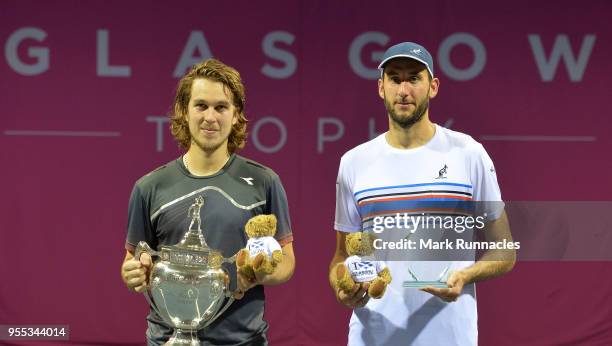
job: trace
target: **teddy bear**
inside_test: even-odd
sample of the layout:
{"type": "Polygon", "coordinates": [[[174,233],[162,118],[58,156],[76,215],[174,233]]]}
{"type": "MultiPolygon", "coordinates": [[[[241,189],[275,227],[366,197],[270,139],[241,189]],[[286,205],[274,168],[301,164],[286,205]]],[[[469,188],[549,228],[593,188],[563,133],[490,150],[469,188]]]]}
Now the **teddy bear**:
{"type": "Polygon", "coordinates": [[[253,217],[247,221],[245,228],[245,232],[249,238],[245,247],[238,252],[236,259],[236,264],[239,271],[251,279],[255,279],[255,273],[260,274],[271,274],[282,259],[282,250],[280,245],[273,236],[275,236],[277,220],[274,215],[261,214],[253,217]]]}
{"type": "Polygon", "coordinates": [[[373,256],[374,250],[373,243],[375,239],[374,233],[355,232],[346,235],[346,250],[349,256],[344,262],[336,265],[337,287],[345,291],[352,291],[355,285],[360,285],[363,283],[369,283],[368,294],[371,297],[376,299],[380,298],[384,295],[387,285],[391,283],[392,279],[391,274],[384,262],[375,260],[373,256]]]}

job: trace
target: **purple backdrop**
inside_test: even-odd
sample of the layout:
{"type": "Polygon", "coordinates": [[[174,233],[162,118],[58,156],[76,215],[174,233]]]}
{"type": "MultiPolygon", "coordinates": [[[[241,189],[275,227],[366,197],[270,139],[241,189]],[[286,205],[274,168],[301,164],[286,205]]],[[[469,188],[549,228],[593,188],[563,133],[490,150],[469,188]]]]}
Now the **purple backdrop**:
{"type": "MultiPolygon", "coordinates": [[[[467,133],[483,143],[496,164],[503,196],[508,200],[607,200],[611,192],[610,88],[604,86],[612,71],[608,58],[612,52],[609,14],[612,8],[606,1],[542,3],[474,1],[463,3],[448,1],[414,2],[241,1],[226,2],[74,1],[0,1],[0,40],[5,53],[0,65],[0,152],[2,163],[0,282],[0,324],[69,324],[72,344],[142,344],[144,340],[146,300],[125,290],[118,273],[123,256],[128,196],[135,179],[180,154],[162,119],[170,107],[177,79],[192,62],[212,55],[240,70],[247,88],[248,144],[242,154],[274,168],[281,177],[288,193],[294,230],[297,267],[294,278],[283,286],[266,289],[270,334],[274,345],[340,345],[346,342],[349,311],[337,305],[327,285],[327,266],[335,245],[333,226],[335,180],[339,158],[345,151],[386,128],[386,115],[376,91],[376,63],[385,47],[404,40],[419,41],[433,53],[442,87],[429,112],[433,121],[467,133]]],[[[612,264],[604,262],[520,262],[510,275],[478,285],[480,343],[484,345],[612,344],[612,264]]]]}

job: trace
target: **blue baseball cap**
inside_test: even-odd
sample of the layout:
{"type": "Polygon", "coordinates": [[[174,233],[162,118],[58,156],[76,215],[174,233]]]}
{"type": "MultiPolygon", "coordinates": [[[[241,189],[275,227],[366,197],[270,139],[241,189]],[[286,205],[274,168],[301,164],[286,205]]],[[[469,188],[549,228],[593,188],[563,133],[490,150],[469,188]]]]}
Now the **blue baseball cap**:
{"type": "Polygon", "coordinates": [[[434,76],[433,69],[433,59],[430,53],[422,46],[413,42],[404,42],[395,45],[387,49],[384,54],[381,62],[378,67],[381,71],[381,76],[383,75],[384,69],[384,65],[389,61],[395,58],[400,58],[402,57],[416,60],[424,64],[432,77],[434,76]]]}

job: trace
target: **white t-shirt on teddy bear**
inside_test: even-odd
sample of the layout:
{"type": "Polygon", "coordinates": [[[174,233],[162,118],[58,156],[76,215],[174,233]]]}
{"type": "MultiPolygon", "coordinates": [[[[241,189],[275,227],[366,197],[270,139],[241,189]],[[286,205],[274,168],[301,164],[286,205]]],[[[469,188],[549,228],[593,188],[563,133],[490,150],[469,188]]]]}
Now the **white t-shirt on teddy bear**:
{"type": "Polygon", "coordinates": [[[254,257],[260,253],[263,253],[271,258],[273,252],[277,250],[282,250],[280,245],[274,237],[270,236],[266,236],[264,237],[251,238],[247,241],[246,248],[248,249],[250,257],[254,257]]]}
{"type": "Polygon", "coordinates": [[[356,282],[369,282],[373,280],[377,277],[380,272],[386,268],[384,262],[374,260],[372,256],[364,257],[354,255],[347,258],[344,263],[347,267],[353,278],[356,282]]]}

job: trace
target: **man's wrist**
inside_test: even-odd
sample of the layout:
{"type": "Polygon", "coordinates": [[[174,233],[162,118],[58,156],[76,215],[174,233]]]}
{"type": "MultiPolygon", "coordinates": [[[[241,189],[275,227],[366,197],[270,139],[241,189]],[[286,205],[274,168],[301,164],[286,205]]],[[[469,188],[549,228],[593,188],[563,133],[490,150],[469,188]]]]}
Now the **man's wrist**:
{"type": "Polygon", "coordinates": [[[274,285],[278,281],[276,277],[275,276],[276,272],[275,272],[271,274],[264,274],[260,276],[256,274],[255,276],[254,285],[261,285],[265,286],[270,285],[274,285]]]}
{"type": "Polygon", "coordinates": [[[465,268],[467,269],[458,270],[456,273],[457,277],[458,275],[458,280],[460,280],[462,284],[462,285],[466,285],[472,282],[473,277],[471,268],[465,268]]]}

